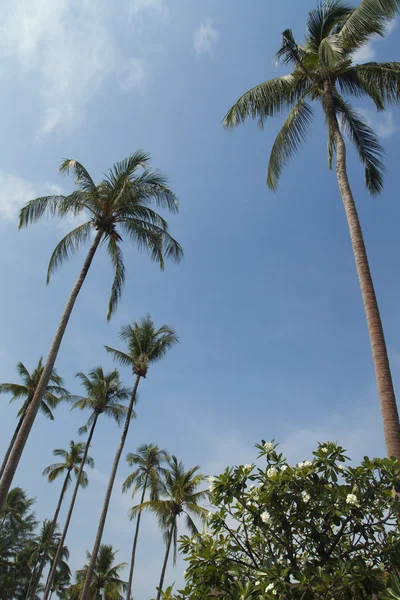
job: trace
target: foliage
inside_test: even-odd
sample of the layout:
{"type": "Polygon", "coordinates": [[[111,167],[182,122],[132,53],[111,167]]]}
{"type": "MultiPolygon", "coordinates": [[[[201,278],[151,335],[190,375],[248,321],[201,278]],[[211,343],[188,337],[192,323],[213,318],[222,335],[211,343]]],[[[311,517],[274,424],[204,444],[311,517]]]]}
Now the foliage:
{"type": "Polygon", "coordinates": [[[218,478],[210,477],[210,494],[215,510],[209,513],[209,531],[200,536],[181,538],[180,547],[189,564],[186,574],[186,587],[177,597],[200,600],[211,594],[223,599],[244,600],[267,598],[289,598],[306,600],[317,597],[322,598],[348,599],[365,598],[384,589],[388,574],[399,575],[400,561],[399,502],[393,491],[400,485],[400,465],[396,459],[364,459],[359,467],[350,467],[344,449],[333,443],[320,444],[312,461],[305,461],[291,467],[272,442],[257,444],[261,466],[247,465],[228,468],[218,478]]]}
{"type": "Polygon", "coordinates": [[[157,499],[159,479],[165,472],[162,464],[170,458],[166,450],[160,450],[157,445],[151,444],[143,444],[138,448],[136,453],[127,453],[126,460],[130,467],[136,467],[129,475],[124,482],[121,491],[126,492],[132,488],[132,497],[137,491],[142,490],[149,485],[150,489],[150,495],[151,499],[157,499]]]}
{"type": "MultiPolygon", "coordinates": [[[[100,547],[90,587],[89,598],[93,600],[100,598],[103,600],[123,600],[122,593],[125,591],[126,583],[120,579],[120,572],[126,567],[126,563],[114,564],[116,552],[111,545],[102,544],[100,547]]],[[[79,600],[80,595],[85,581],[88,565],[85,565],[82,569],[76,572],[76,583],[69,588],[67,595],[71,600],[79,600]]],[[[86,555],[89,562],[91,554],[87,550],[86,555]]]]}
{"type": "MultiPolygon", "coordinates": [[[[249,117],[257,120],[262,128],[267,119],[285,111],[289,113],[273,144],[269,162],[267,182],[271,190],[276,190],[282,169],[303,144],[309,131],[313,115],[309,101],[318,101],[326,110],[325,99],[327,91],[333,94],[334,112],[357,151],[365,169],[365,182],[370,194],[378,194],[383,189],[383,151],[375,134],[366,122],[362,114],[354,110],[345,99],[345,95],[357,98],[368,97],[374,102],[378,110],[383,110],[386,104],[399,101],[400,92],[400,62],[356,64],[354,58],[356,52],[377,35],[383,35],[388,24],[398,11],[397,0],[363,0],[356,8],[352,8],[338,0],[326,0],[308,14],[306,40],[300,45],[295,41],[292,31],[288,29],[282,33],[282,45],[275,56],[278,62],[292,67],[292,73],[278,77],[260,84],[245,93],[230,109],[224,119],[224,126],[229,128],[238,125],[249,117]]],[[[328,162],[331,169],[335,146],[328,118],[328,162]]]]}
{"type": "MultiPolygon", "coordinates": [[[[53,482],[57,478],[62,475],[67,474],[67,485],[69,485],[71,481],[71,472],[73,472],[76,478],[79,474],[80,467],[85,450],[85,442],[80,442],[76,443],[71,439],[69,451],[58,448],[53,451],[53,455],[62,458],[64,462],[55,463],[50,465],[44,469],[43,474],[48,476],[49,482],[53,482]]],[[[86,472],[82,471],[80,479],[80,483],[83,488],[87,487],[88,483],[88,478],[86,472]]],[[[85,462],[90,468],[94,468],[94,459],[87,455],[85,462]]]]}

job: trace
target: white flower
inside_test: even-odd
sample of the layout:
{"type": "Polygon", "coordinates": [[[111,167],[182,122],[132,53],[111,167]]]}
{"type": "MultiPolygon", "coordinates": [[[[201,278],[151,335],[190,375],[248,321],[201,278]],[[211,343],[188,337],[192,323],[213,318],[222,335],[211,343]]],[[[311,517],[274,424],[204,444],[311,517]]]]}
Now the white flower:
{"type": "Polygon", "coordinates": [[[299,462],[297,465],[298,468],[302,468],[304,466],[304,462],[299,462]]]}
{"type": "Polygon", "coordinates": [[[348,494],[346,499],[346,503],[350,505],[358,505],[358,500],[356,495],[354,494],[348,494]]]}
{"type": "Polygon", "coordinates": [[[214,489],[214,485],[211,483],[209,487],[209,491],[212,492],[214,489]]]}
{"type": "Polygon", "coordinates": [[[321,452],[325,453],[329,453],[327,452],[329,451],[327,447],[322,447],[320,448],[321,452]]]}
{"type": "Polygon", "coordinates": [[[272,592],[273,595],[277,595],[277,590],[275,589],[273,589],[272,592]]]}
{"type": "Polygon", "coordinates": [[[274,589],[274,585],[275,584],[271,583],[270,584],[269,583],[265,589],[265,592],[268,593],[269,591],[273,591],[274,589]]]}
{"type": "Polygon", "coordinates": [[[340,464],[338,466],[339,471],[340,470],[344,470],[344,465],[340,464]]]}
{"type": "Polygon", "coordinates": [[[208,479],[208,482],[211,484],[215,482],[215,478],[214,476],[210,476],[208,479]]]}
{"type": "Polygon", "coordinates": [[[288,466],[289,465],[282,465],[281,470],[282,472],[283,470],[283,472],[287,470],[288,466]]]}
{"type": "Polygon", "coordinates": [[[261,519],[264,523],[268,523],[269,522],[271,517],[270,518],[270,513],[268,511],[264,511],[261,515],[261,519]]]}
{"type": "Polygon", "coordinates": [[[302,492],[303,501],[306,503],[308,503],[310,499],[310,495],[305,491],[302,492]]]}
{"type": "Polygon", "coordinates": [[[304,461],[303,466],[308,467],[312,466],[312,462],[308,461],[304,461]]]}
{"type": "Polygon", "coordinates": [[[264,445],[264,447],[267,452],[272,451],[274,447],[272,442],[266,442],[264,445]]]}
{"type": "Polygon", "coordinates": [[[260,581],[258,579],[255,583],[256,586],[260,585],[260,581]]]}
{"type": "Polygon", "coordinates": [[[248,507],[251,507],[253,504],[251,500],[249,500],[246,502],[246,506],[248,507]]]}
{"type": "Polygon", "coordinates": [[[245,465],[244,466],[244,470],[249,471],[252,469],[252,465],[251,464],[247,464],[245,465]]]}
{"type": "Polygon", "coordinates": [[[212,512],[208,512],[208,515],[207,515],[209,519],[213,516],[213,513],[212,512]]]}
{"type": "Polygon", "coordinates": [[[270,477],[274,477],[277,473],[277,469],[274,467],[272,467],[267,470],[267,476],[270,477]]]}

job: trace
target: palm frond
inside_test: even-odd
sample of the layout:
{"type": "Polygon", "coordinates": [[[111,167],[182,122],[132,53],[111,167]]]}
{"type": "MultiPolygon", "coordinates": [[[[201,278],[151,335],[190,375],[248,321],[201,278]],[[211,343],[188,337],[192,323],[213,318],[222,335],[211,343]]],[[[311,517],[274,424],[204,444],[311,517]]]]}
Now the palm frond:
{"type": "Polygon", "coordinates": [[[354,69],[356,72],[359,80],[366,90],[371,90],[370,95],[375,94],[381,94],[386,102],[391,103],[398,103],[400,96],[400,62],[388,62],[384,63],[367,63],[355,66],[354,69]]]}
{"type": "Polygon", "coordinates": [[[374,36],[378,35],[382,36],[385,32],[387,24],[399,11],[399,5],[398,0],[362,0],[358,6],[354,9],[345,22],[342,27],[339,34],[343,48],[347,52],[355,51],[364,45],[374,36]]]}
{"type": "Polygon", "coordinates": [[[339,73],[336,82],[336,86],[341,93],[345,93],[354,96],[358,98],[367,97],[373,100],[378,111],[379,110],[384,110],[385,106],[385,97],[382,88],[378,86],[369,80],[368,77],[359,77],[358,70],[358,66],[347,68],[342,72],[339,73]]]}
{"type": "Polygon", "coordinates": [[[63,174],[68,174],[73,173],[75,177],[75,183],[79,189],[85,192],[92,194],[96,192],[96,186],[88,172],[83,166],[82,164],[75,160],[71,159],[66,159],[59,165],[59,172],[63,174]]]}
{"type": "Polygon", "coordinates": [[[282,43],[281,47],[276,54],[275,57],[275,61],[285,65],[300,66],[300,68],[303,64],[304,55],[304,51],[295,41],[293,33],[291,29],[286,29],[282,34],[282,43]]]}
{"type": "Polygon", "coordinates": [[[49,283],[51,275],[54,272],[61,266],[64,261],[68,259],[78,250],[80,245],[88,240],[92,227],[91,221],[79,226],[65,236],[57,245],[51,256],[48,267],[47,276],[47,283],[49,283]]]}
{"type": "Polygon", "coordinates": [[[267,183],[272,190],[276,190],[278,183],[280,174],[283,168],[294,154],[296,153],[306,138],[313,114],[312,110],[308,103],[302,98],[292,110],[286,120],[279,132],[272,147],[268,169],[267,183]]]}
{"type": "Polygon", "coordinates": [[[107,320],[109,320],[116,309],[119,300],[122,294],[123,286],[124,286],[126,270],[124,265],[122,252],[114,236],[109,236],[108,241],[107,250],[114,268],[114,280],[112,286],[108,307],[107,316],[107,320]]]}
{"type": "Polygon", "coordinates": [[[310,12],[307,19],[307,49],[311,49],[314,53],[318,53],[322,42],[329,37],[332,32],[339,26],[343,24],[348,17],[352,14],[353,10],[351,7],[345,5],[339,0],[328,0],[319,4],[318,7],[310,12]]]}
{"type": "Polygon", "coordinates": [[[116,349],[110,348],[112,347],[105,346],[105,348],[108,353],[113,355],[114,360],[115,360],[123,366],[128,367],[132,367],[132,358],[127,354],[123,352],[116,349]]]}
{"type": "Polygon", "coordinates": [[[59,195],[54,195],[50,196],[46,196],[37,198],[30,201],[19,211],[19,228],[27,227],[29,225],[41,219],[46,212],[50,216],[56,215],[59,202],[65,198],[65,196],[59,195]]]}

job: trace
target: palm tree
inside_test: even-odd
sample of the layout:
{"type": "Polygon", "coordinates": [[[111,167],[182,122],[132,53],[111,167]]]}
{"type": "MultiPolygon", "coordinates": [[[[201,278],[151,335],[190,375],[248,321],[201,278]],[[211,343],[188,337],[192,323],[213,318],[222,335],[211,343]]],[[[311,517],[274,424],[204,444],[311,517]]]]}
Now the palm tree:
{"type": "Polygon", "coordinates": [[[186,471],[182,462],[174,455],[168,460],[169,469],[165,471],[164,479],[160,479],[158,485],[158,494],[160,498],[151,499],[132,508],[130,512],[131,518],[145,510],[153,512],[158,518],[160,527],[163,533],[166,544],[166,551],[161,573],[157,596],[157,600],[160,600],[172,541],[174,548],[174,564],[176,560],[178,528],[177,518],[185,514],[185,525],[193,535],[199,534],[193,518],[199,518],[206,524],[208,511],[199,505],[200,501],[208,499],[208,490],[198,491],[198,487],[206,479],[203,474],[197,472],[200,467],[196,466],[186,471]]]}
{"type": "MultiPolygon", "coordinates": [[[[137,491],[142,490],[141,500],[140,503],[143,504],[147,489],[150,488],[150,499],[157,499],[159,478],[164,471],[162,465],[168,458],[168,453],[164,450],[160,450],[157,445],[149,444],[151,445],[144,444],[138,448],[137,453],[128,453],[126,460],[130,467],[135,467],[123,484],[123,492],[126,492],[133,487],[133,492],[132,497],[137,491]]],[[[137,544],[140,526],[141,514],[139,511],[137,518],[134,538],[132,552],[128,584],[126,592],[126,600],[130,600],[137,544]]]]}
{"type": "Polygon", "coordinates": [[[88,218],[87,222],[77,227],[63,238],[56,247],[50,259],[47,276],[47,282],[55,270],[94,234],[88,254],[67,302],[51,346],[41,379],[16,440],[0,485],[0,509],[5,500],[50,377],[70,316],[95,254],[101,242],[105,243],[115,272],[108,308],[107,319],[115,311],[122,292],[125,278],[125,268],[121,249],[122,233],[150,256],[163,270],[166,257],[179,262],[183,255],[182,247],[169,234],[167,221],[149,206],[153,203],[174,213],[178,212],[178,200],[167,185],[166,179],[160,172],[149,169],[149,154],[139,150],[128,158],[116,164],[99,184],[95,184],[86,169],[75,160],[65,160],[60,166],[60,172],[75,174],[77,189],[68,196],[47,196],[30,201],[20,212],[20,228],[39,220],[46,214],[62,218],[79,215],[83,212],[88,218]]]}
{"type": "Polygon", "coordinates": [[[129,325],[122,328],[119,336],[128,345],[128,353],[105,346],[106,350],[122,365],[131,368],[134,376],[134,384],[120,441],[114,460],[103,504],[102,510],[85,582],[82,593],[81,600],[87,600],[92,576],[100,545],[117,470],[128,432],[133,407],[136,401],[137,391],[141,377],[146,378],[150,364],[163,358],[167,352],[179,341],[173,329],[165,325],[156,330],[154,324],[148,314],[139,324],[134,322],[133,326],[129,325]]]}
{"type": "MultiPolygon", "coordinates": [[[[117,370],[115,369],[106,375],[101,367],[96,367],[86,375],[80,371],[77,375],[86,393],[86,396],[77,398],[72,408],[78,408],[82,410],[89,409],[91,413],[85,425],[79,429],[79,433],[89,433],[80,467],[69,508],[66,520],[59,544],[59,551],[56,556],[51,569],[44,593],[43,600],[47,600],[51,593],[53,578],[56,572],[60,552],[64,544],[73,512],[78,491],[80,478],[87,456],[99,416],[103,414],[115,420],[119,426],[127,412],[127,407],[121,403],[128,400],[131,394],[131,389],[123,387],[117,370]]],[[[132,417],[136,416],[132,410],[132,417]]]]}
{"type": "MultiPolygon", "coordinates": [[[[0,470],[0,479],[4,471],[9,457],[18,433],[19,432],[32,400],[43,371],[42,356],[35,369],[30,373],[22,362],[17,363],[17,370],[22,380],[22,384],[8,383],[0,384],[0,393],[12,393],[10,403],[18,399],[23,399],[23,403],[21,408],[17,414],[19,420],[7,450],[2,464],[0,470]]],[[[54,368],[51,374],[44,394],[40,404],[40,408],[44,415],[54,421],[54,417],[52,411],[58,404],[62,400],[69,398],[69,392],[63,387],[63,380],[57,373],[54,368]]]]}
{"type": "MultiPolygon", "coordinates": [[[[71,440],[69,451],[62,449],[55,449],[52,454],[64,460],[50,465],[44,469],[43,474],[48,476],[48,481],[52,482],[62,475],[65,475],[61,491],[48,535],[47,542],[49,546],[52,540],[61,507],[66,491],[72,480],[72,473],[75,475],[78,485],[84,488],[88,486],[88,480],[86,472],[81,469],[85,464],[91,468],[94,466],[94,460],[87,455],[86,444],[82,442],[75,443],[71,440]]],[[[37,573],[36,586],[39,585],[43,569],[45,565],[45,555],[44,553],[37,573]]],[[[63,544],[60,545],[62,550],[63,544]]]]}
{"type": "Polygon", "coordinates": [[[7,496],[7,500],[0,513],[0,533],[7,520],[11,530],[15,530],[19,526],[23,524],[26,518],[26,514],[34,502],[34,500],[27,498],[26,493],[22,488],[16,487],[11,490],[7,496]]]}
{"type": "MultiPolygon", "coordinates": [[[[53,560],[58,544],[59,539],[58,526],[53,527],[53,521],[48,519],[43,522],[39,536],[30,542],[26,550],[29,555],[29,563],[32,568],[30,580],[25,595],[25,600],[36,597],[35,593],[41,578],[39,571],[43,569],[42,562],[44,566],[53,560]]],[[[65,545],[62,550],[60,564],[60,570],[69,573],[69,568],[66,562],[69,558],[69,553],[68,549],[65,545]]]]}
{"type": "Polygon", "coordinates": [[[313,115],[309,101],[317,100],[323,108],[328,134],[328,162],[331,169],[334,154],[336,154],[336,175],[347,219],[367,321],[384,426],[387,453],[400,459],[400,424],[383,330],[360,224],[347,172],[344,132],[354,145],[365,168],[366,187],[371,194],[378,194],[383,188],[382,149],[375,134],[367,124],[363,116],[352,108],[344,96],[367,97],[372,99],[378,110],[383,110],[386,103],[398,101],[400,90],[400,62],[356,64],[354,60],[355,52],[376,35],[384,35],[387,24],[398,12],[399,0],[363,0],[355,10],[339,0],[327,0],[309,13],[306,38],[302,45],[297,45],[291,30],[284,31],[282,46],[276,55],[278,61],[293,68],[292,73],[262,83],[245,93],[228,112],[224,120],[225,127],[234,127],[249,117],[258,119],[261,126],[267,119],[286,109],[290,111],[273,145],[269,162],[267,183],[272,190],[276,190],[282,169],[305,140],[313,115]]]}
{"type": "MultiPolygon", "coordinates": [[[[111,545],[102,544],[99,550],[91,580],[88,597],[92,600],[123,600],[122,592],[125,592],[126,584],[120,577],[120,571],[126,567],[127,563],[114,564],[116,552],[111,545]]],[[[78,600],[81,596],[84,584],[87,579],[87,574],[90,566],[87,564],[81,570],[76,571],[76,583],[71,586],[69,597],[73,600],[78,600]]],[[[86,555],[89,562],[91,561],[91,554],[87,550],[86,555]]]]}

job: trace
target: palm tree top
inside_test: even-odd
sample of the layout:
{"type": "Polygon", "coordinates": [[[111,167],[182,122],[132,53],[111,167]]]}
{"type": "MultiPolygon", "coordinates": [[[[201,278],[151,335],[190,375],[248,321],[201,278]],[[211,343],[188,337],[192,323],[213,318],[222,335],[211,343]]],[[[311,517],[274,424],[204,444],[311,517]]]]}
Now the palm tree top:
{"type": "Polygon", "coordinates": [[[134,373],[142,377],[146,377],[150,363],[155,362],[163,358],[166,354],[179,340],[174,330],[167,325],[163,325],[157,330],[149,314],[138,323],[134,321],[133,325],[128,325],[121,328],[120,337],[128,346],[128,351],[127,353],[105,346],[106,349],[121,365],[131,367],[134,373]]]}
{"type": "MultiPolygon", "coordinates": [[[[323,104],[327,91],[333,95],[334,110],[343,130],[353,143],[364,166],[366,187],[372,195],[382,191],[384,167],[382,161],[383,150],[375,134],[365,121],[362,114],[353,109],[346,99],[345,95],[357,98],[368,97],[375,103],[377,110],[383,110],[386,104],[398,102],[400,97],[400,62],[355,64],[354,54],[372,38],[377,35],[383,36],[389,22],[399,11],[399,0],[363,0],[356,8],[352,8],[338,0],[326,0],[308,14],[305,42],[301,45],[296,42],[290,28],[282,33],[282,45],[276,55],[277,62],[293,67],[292,73],[275,78],[260,84],[245,93],[230,109],[224,119],[223,126],[230,128],[242,123],[248,117],[257,119],[261,128],[267,119],[289,110],[288,116],[276,138],[270,156],[267,183],[272,190],[276,190],[282,169],[303,143],[309,130],[313,115],[309,102],[316,100],[323,104]]],[[[328,125],[328,164],[331,169],[336,146],[328,125]]]]}
{"type": "MultiPolygon", "coordinates": [[[[50,465],[43,470],[43,475],[48,476],[49,482],[52,482],[57,478],[68,471],[68,475],[67,486],[71,481],[71,473],[72,471],[77,478],[85,449],[85,442],[74,442],[73,439],[70,443],[69,451],[59,448],[53,450],[53,455],[62,458],[64,462],[55,463],[50,465]]],[[[82,471],[80,481],[82,487],[87,487],[88,483],[88,478],[86,472],[82,471]]],[[[90,456],[86,456],[85,464],[91,468],[94,468],[94,460],[90,456]]]]}
{"type": "Polygon", "coordinates": [[[37,198],[29,202],[21,209],[19,217],[19,228],[25,227],[41,219],[45,214],[62,218],[83,213],[88,216],[88,221],[77,227],[63,238],[56,247],[50,259],[47,276],[48,283],[53,272],[85,242],[89,239],[92,230],[100,232],[107,248],[115,273],[110,297],[107,317],[109,318],[115,310],[123,288],[126,273],[120,244],[124,235],[135,243],[139,249],[147,251],[151,259],[159,264],[163,270],[166,257],[179,262],[184,255],[180,244],[169,234],[167,221],[151,208],[151,204],[174,213],[178,212],[179,204],[175,195],[169,187],[166,177],[159,171],[150,168],[150,156],[142,150],[138,150],[127,158],[115,164],[99,183],[95,183],[83,165],[74,159],[66,159],[60,164],[59,171],[64,174],[74,174],[76,190],[67,196],[56,195],[37,198]]]}
{"type": "MultiPolygon", "coordinates": [[[[43,363],[43,358],[41,357],[31,374],[22,362],[17,362],[17,370],[21,380],[21,384],[9,383],[4,383],[0,384],[0,393],[8,393],[12,394],[10,403],[21,398],[24,399],[23,405],[17,414],[22,417],[28,405],[32,400],[44,368],[43,363]]],[[[57,370],[53,368],[49,382],[40,407],[43,414],[52,420],[55,419],[51,411],[63,400],[69,400],[71,396],[69,392],[63,387],[63,379],[58,375],[57,370]]]]}
{"type": "MultiPolygon", "coordinates": [[[[120,577],[120,572],[128,566],[125,562],[114,564],[115,558],[117,551],[113,549],[112,545],[102,544],[101,543],[90,588],[90,598],[96,598],[103,597],[110,600],[122,600],[122,593],[126,588],[126,583],[120,577]]],[[[79,598],[85,581],[88,568],[87,563],[84,567],[76,572],[76,583],[69,588],[70,597],[74,600],[79,598]]],[[[87,561],[89,562],[92,554],[86,550],[87,561]]]]}
{"type": "Polygon", "coordinates": [[[150,444],[143,444],[138,448],[136,453],[127,453],[126,460],[130,467],[136,467],[128,476],[124,482],[122,488],[123,494],[132,488],[132,497],[140,489],[144,489],[146,481],[150,483],[150,494],[153,499],[157,494],[157,486],[160,475],[164,475],[166,471],[162,465],[169,460],[169,455],[167,451],[159,449],[158,445],[150,444]]]}
{"type": "MultiPolygon", "coordinates": [[[[96,416],[103,413],[112,418],[120,425],[126,415],[127,409],[122,403],[129,399],[132,392],[131,388],[123,386],[117,369],[105,374],[101,366],[92,369],[87,375],[82,372],[78,372],[76,376],[80,381],[87,395],[83,397],[82,396],[74,397],[75,401],[71,409],[78,408],[81,410],[88,409],[92,411],[88,420],[84,426],[79,429],[79,433],[85,433],[92,424],[96,416]]],[[[134,410],[131,418],[135,417],[134,410]]]]}

